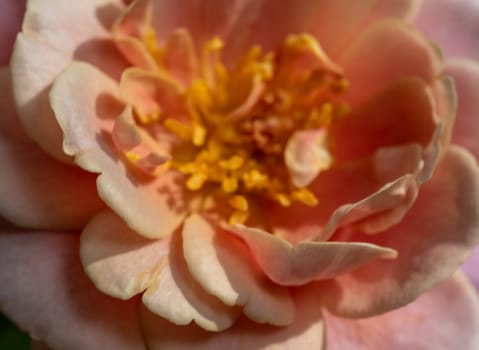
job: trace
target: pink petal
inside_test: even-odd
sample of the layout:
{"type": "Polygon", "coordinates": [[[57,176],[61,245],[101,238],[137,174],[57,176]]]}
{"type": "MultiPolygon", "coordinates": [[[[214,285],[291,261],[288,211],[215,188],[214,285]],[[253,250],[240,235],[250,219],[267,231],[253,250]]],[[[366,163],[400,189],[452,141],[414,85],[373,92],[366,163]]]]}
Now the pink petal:
{"type": "Polygon", "coordinates": [[[420,10],[415,20],[416,26],[440,46],[446,56],[449,57],[479,59],[479,3],[475,0],[423,0],[420,10]]]}
{"type": "Polygon", "coordinates": [[[325,320],[329,350],[338,350],[349,349],[354,350],[387,349],[395,350],[404,349],[443,350],[456,349],[473,350],[479,348],[479,301],[476,293],[463,274],[457,273],[422,296],[415,301],[408,305],[380,316],[366,319],[351,320],[338,318],[325,312],[325,320]]]}
{"type": "Polygon", "coordinates": [[[19,108],[20,116],[28,134],[44,149],[53,156],[64,161],[68,161],[61,148],[61,132],[55,121],[48,103],[48,92],[50,85],[58,74],[74,59],[90,62],[112,75],[118,77],[120,72],[125,68],[125,62],[118,54],[110,38],[109,28],[115,15],[124,6],[120,0],[97,0],[85,2],[66,3],[62,1],[38,0],[40,1],[29,1],[23,25],[23,33],[17,38],[11,63],[13,73],[15,98],[19,108]]]}
{"type": "Polygon", "coordinates": [[[477,290],[479,290],[479,247],[476,247],[471,255],[467,261],[466,259],[466,261],[463,266],[462,265],[463,270],[477,290]]]}
{"type": "Polygon", "coordinates": [[[312,281],[332,278],[339,274],[349,272],[376,259],[395,259],[397,254],[394,250],[371,244],[351,242],[302,242],[294,246],[285,241],[266,232],[259,230],[238,225],[229,228],[230,232],[243,240],[248,246],[255,259],[267,276],[277,284],[291,286],[303,285],[312,281]]]}
{"type": "Polygon", "coordinates": [[[359,0],[354,2],[347,0],[325,0],[323,1],[317,1],[318,5],[314,19],[309,30],[313,34],[318,38],[321,44],[332,57],[336,58],[356,39],[357,35],[376,22],[386,18],[393,18],[404,19],[410,17],[414,12],[417,5],[418,1],[414,0],[397,0],[393,1],[371,0],[359,0]]]}
{"type": "Polygon", "coordinates": [[[122,302],[103,295],[95,288],[84,274],[78,256],[78,236],[73,234],[61,234],[19,232],[0,234],[0,309],[17,324],[34,338],[44,341],[54,349],[70,349],[74,350],[95,349],[115,349],[136,350],[145,349],[137,318],[138,305],[136,301],[122,302]]]}
{"type": "Polygon", "coordinates": [[[148,13],[152,13],[151,22],[160,46],[164,44],[170,35],[179,28],[185,28],[191,32],[198,49],[206,42],[216,36],[226,39],[232,38],[232,44],[236,45],[235,41],[244,37],[242,30],[248,30],[249,23],[256,18],[256,13],[261,2],[250,0],[236,0],[227,2],[215,0],[211,0],[198,2],[193,0],[183,1],[180,7],[175,0],[137,0],[117,24],[115,31],[120,39],[129,38],[130,58],[139,59],[144,62],[151,68],[155,65],[145,54],[139,46],[133,43],[143,40],[148,19],[148,13]]]}
{"type": "Polygon", "coordinates": [[[307,291],[303,291],[295,295],[296,316],[294,322],[286,327],[278,327],[258,324],[243,317],[231,328],[221,333],[210,333],[192,325],[181,327],[176,326],[154,315],[143,309],[141,314],[142,322],[142,328],[144,332],[146,341],[151,350],[204,350],[219,349],[242,350],[276,350],[323,349],[325,341],[320,306],[317,296],[307,291]]]}
{"type": "Polygon", "coordinates": [[[351,164],[336,165],[328,171],[322,172],[312,184],[311,189],[319,200],[318,207],[306,207],[302,205],[294,205],[289,208],[284,208],[278,205],[269,205],[265,208],[272,226],[272,232],[294,244],[306,240],[316,240],[323,241],[328,240],[339,227],[350,224],[357,223],[359,228],[369,233],[380,232],[399,222],[415,200],[418,187],[418,181],[422,181],[422,177],[427,176],[430,169],[436,163],[436,157],[430,156],[429,160],[424,156],[431,151],[424,151],[418,144],[410,144],[399,147],[383,148],[378,150],[373,156],[351,164]],[[348,186],[347,190],[343,187],[348,186]]]}
{"type": "Polygon", "coordinates": [[[152,179],[143,179],[135,173],[120,160],[110,136],[113,130],[114,121],[121,113],[122,107],[118,99],[118,87],[116,83],[90,65],[83,63],[74,63],[57,78],[50,95],[52,106],[65,135],[64,148],[66,153],[75,156],[75,160],[83,169],[100,174],[97,183],[99,195],[111,208],[126,220],[130,227],[140,234],[151,238],[168,237],[184,218],[188,198],[176,181],[178,173],[170,172],[152,179]],[[89,87],[78,91],[78,83],[89,87]]]}
{"type": "Polygon", "coordinates": [[[423,186],[417,201],[400,224],[381,234],[370,236],[359,234],[351,226],[335,236],[337,240],[352,241],[361,240],[398,250],[398,259],[369,264],[350,273],[339,276],[333,281],[325,283],[319,287],[323,294],[322,299],[331,312],[350,317],[365,317],[379,314],[406,304],[416,298],[428,289],[445,279],[463,263],[479,240],[478,200],[479,186],[479,170],[472,156],[459,147],[451,147],[445,154],[434,174],[433,178],[423,186]]]}
{"type": "Polygon", "coordinates": [[[0,70],[0,99],[0,158],[3,165],[0,186],[0,214],[19,226],[48,229],[77,229],[83,226],[104,205],[96,193],[95,180],[93,176],[81,170],[59,163],[40,150],[24,133],[14,109],[10,86],[11,78],[9,71],[5,68],[0,70]]]}
{"type": "Polygon", "coordinates": [[[479,101],[477,97],[479,89],[479,63],[472,61],[454,61],[449,63],[446,69],[446,73],[451,75],[454,80],[456,89],[458,96],[458,106],[456,123],[454,125],[452,142],[463,146],[470,150],[475,156],[479,160],[479,101]]]}
{"type": "Polygon", "coordinates": [[[175,234],[172,239],[158,240],[149,240],[136,234],[115,214],[111,212],[104,212],[92,220],[82,233],[80,255],[84,266],[87,273],[101,291],[118,298],[127,299],[144,291],[142,301],[151,311],[177,324],[187,324],[194,320],[196,324],[211,331],[217,331],[230,327],[237,317],[238,311],[224,305],[217,299],[204,292],[190,276],[181,253],[181,243],[179,234],[175,234]]]}
{"type": "Polygon", "coordinates": [[[136,68],[129,68],[123,73],[120,85],[120,89],[121,95],[126,102],[132,104],[139,115],[147,117],[165,115],[169,117],[172,115],[185,112],[183,95],[184,91],[183,87],[175,80],[164,74],[150,72],[136,68]]]}
{"type": "Polygon", "coordinates": [[[332,137],[334,141],[333,156],[336,161],[357,159],[374,153],[378,148],[413,143],[418,143],[425,146],[430,142],[436,127],[433,108],[434,101],[430,90],[424,81],[413,77],[408,77],[400,79],[365,104],[353,110],[351,114],[332,125],[332,137]]]}
{"type": "Polygon", "coordinates": [[[17,32],[21,31],[21,25],[25,9],[25,4],[26,0],[10,1],[12,0],[0,0],[0,7],[2,10],[0,13],[0,33],[3,33],[0,37],[0,66],[7,65],[9,62],[17,32]]]}
{"type": "Polygon", "coordinates": [[[183,231],[183,251],[189,270],[196,281],[208,292],[218,297],[227,305],[239,305],[244,307],[243,311],[248,317],[256,322],[283,326],[289,324],[293,321],[295,309],[287,289],[278,286],[266,280],[264,275],[255,265],[245,246],[239,240],[214,226],[198,215],[193,215],[186,220],[183,231]]]}
{"type": "Polygon", "coordinates": [[[442,66],[439,55],[428,41],[403,22],[391,20],[379,22],[363,32],[346,52],[340,63],[344,68],[346,77],[350,83],[348,102],[355,106],[377,94],[386,87],[401,78],[408,76],[415,76],[430,83],[440,73],[442,66]]]}

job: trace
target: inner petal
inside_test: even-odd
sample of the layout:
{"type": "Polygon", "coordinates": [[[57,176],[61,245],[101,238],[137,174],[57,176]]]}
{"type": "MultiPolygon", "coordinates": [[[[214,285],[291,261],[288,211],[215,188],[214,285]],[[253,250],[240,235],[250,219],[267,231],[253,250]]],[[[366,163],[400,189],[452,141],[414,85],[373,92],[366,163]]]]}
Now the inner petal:
{"type": "Polygon", "coordinates": [[[349,113],[342,96],[348,85],[339,66],[330,60],[314,37],[308,34],[288,35],[282,46],[275,51],[265,53],[260,46],[253,46],[232,64],[225,64],[221,55],[226,44],[218,37],[214,37],[198,48],[186,29],[177,29],[162,45],[156,38],[155,30],[151,28],[142,41],[145,50],[158,67],[157,71],[129,68],[123,74],[121,84],[122,97],[133,107],[134,118],[117,122],[114,137],[118,151],[129,161],[130,165],[153,176],[160,175],[169,170],[183,174],[184,187],[198,194],[200,199],[193,209],[232,223],[244,223],[249,219],[251,206],[265,199],[286,207],[296,202],[308,206],[317,206],[318,200],[308,187],[320,173],[330,168],[335,163],[330,151],[332,125],[349,113]],[[164,147],[166,134],[168,147],[164,147]],[[312,148],[306,155],[303,150],[312,148]]]}

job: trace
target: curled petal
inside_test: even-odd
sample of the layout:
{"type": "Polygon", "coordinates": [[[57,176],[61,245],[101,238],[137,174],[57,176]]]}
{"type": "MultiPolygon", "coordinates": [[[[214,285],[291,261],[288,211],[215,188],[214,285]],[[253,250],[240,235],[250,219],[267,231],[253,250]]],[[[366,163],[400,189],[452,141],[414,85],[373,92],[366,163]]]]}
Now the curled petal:
{"type": "Polygon", "coordinates": [[[167,76],[162,74],[149,72],[136,68],[129,68],[123,73],[120,85],[120,92],[124,100],[133,106],[139,116],[140,120],[145,119],[146,123],[150,118],[153,122],[163,113],[168,115],[185,113],[183,106],[184,102],[182,97],[183,89],[180,84],[167,76]]]}
{"type": "Polygon", "coordinates": [[[320,173],[317,178],[311,185],[311,189],[320,201],[318,207],[306,207],[302,205],[294,205],[289,208],[284,208],[278,205],[270,205],[266,207],[274,234],[285,239],[294,244],[306,240],[327,241],[339,227],[357,222],[358,226],[370,233],[379,232],[399,222],[415,200],[419,181],[416,176],[422,177],[422,173],[433,166],[428,164],[436,162],[434,157],[427,161],[423,161],[423,148],[416,144],[408,144],[403,146],[379,149],[372,157],[349,164],[337,165],[326,171],[320,173]],[[344,184],[349,184],[346,191],[344,184]]]}
{"type": "Polygon", "coordinates": [[[169,172],[161,176],[146,180],[134,174],[126,164],[118,159],[111,137],[115,120],[124,108],[118,101],[118,87],[115,82],[88,64],[75,62],[58,77],[50,93],[52,106],[65,135],[64,144],[65,153],[75,156],[75,162],[84,169],[99,174],[97,186],[100,197],[112,208],[123,217],[134,230],[147,237],[156,238],[169,236],[184,218],[188,197],[177,183],[178,173],[169,172]],[[91,86],[90,90],[77,90],[79,82],[91,86]]]}
{"type": "Polygon", "coordinates": [[[312,281],[332,278],[339,274],[352,271],[359,267],[377,259],[395,259],[397,255],[394,250],[371,244],[351,242],[302,242],[294,246],[285,241],[270,234],[260,230],[237,225],[238,226],[228,228],[231,233],[240,238],[248,245],[255,259],[268,277],[276,283],[281,285],[292,286],[303,285],[312,281]]]}
{"type": "Polygon", "coordinates": [[[243,312],[251,319],[259,323],[267,323],[280,326],[290,324],[294,318],[294,307],[287,289],[279,287],[264,279],[264,275],[255,265],[245,246],[238,240],[217,227],[213,227],[209,222],[197,215],[193,215],[186,220],[183,231],[183,249],[185,258],[192,276],[200,283],[205,290],[221,299],[225,304],[244,306],[243,312]]]}
{"type": "Polygon", "coordinates": [[[104,212],[96,217],[83,231],[80,252],[83,264],[87,273],[101,291],[118,298],[127,299],[144,291],[142,299],[144,304],[153,312],[176,324],[187,324],[194,320],[201,327],[211,331],[218,331],[230,327],[238,315],[238,310],[224,305],[220,301],[204,292],[190,276],[181,252],[181,241],[177,234],[170,239],[158,240],[148,240],[138,235],[128,227],[118,216],[111,212],[104,212]]]}
{"type": "Polygon", "coordinates": [[[349,273],[339,276],[333,281],[321,285],[323,303],[334,313],[349,317],[366,317],[382,313],[399,307],[412,301],[425,291],[446,278],[462,264],[471,252],[471,248],[479,241],[479,200],[479,170],[472,156],[459,147],[451,147],[445,154],[431,180],[424,185],[416,202],[413,207],[399,224],[378,235],[368,236],[359,233],[353,228],[345,229],[335,237],[341,240],[361,240],[396,249],[399,257],[393,261],[374,262],[349,273]]]}
{"type": "Polygon", "coordinates": [[[61,147],[62,135],[49,106],[48,91],[56,76],[74,59],[88,61],[114,77],[118,77],[120,72],[126,67],[124,61],[116,51],[110,38],[109,28],[114,17],[124,6],[120,0],[97,0],[72,4],[68,4],[61,1],[38,0],[28,1],[23,26],[23,31],[17,38],[12,59],[12,66],[15,98],[21,118],[28,135],[36,141],[43,149],[56,158],[66,162],[72,162],[64,154],[61,147]],[[46,8],[55,9],[51,11],[45,11],[46,8]]]}
{"type": "Polygon", "coordinates": [[[151,135],[137,125],[134,120],[131,106],[127,106],[121,115],[117,119],[113,128],[112,137],[115,144],[119,151],[123,152],[130,162],[147,174],[154,175],[161,171],[160,166],[164,165],[167,161],[171,159],[170,151],[167,143],[162,145],[154,140],[151,135]]]}

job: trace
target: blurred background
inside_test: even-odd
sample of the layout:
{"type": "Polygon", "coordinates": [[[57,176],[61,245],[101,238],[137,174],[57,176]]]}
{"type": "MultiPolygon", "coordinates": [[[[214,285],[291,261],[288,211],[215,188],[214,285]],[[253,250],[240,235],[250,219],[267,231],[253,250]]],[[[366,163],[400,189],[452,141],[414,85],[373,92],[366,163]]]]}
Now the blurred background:
{"type": "Polygon", "coordinates": [[[0,350],[26,350],[30,349],[30,340],[28,335],[22,332],[5,318],[1,313],[0,316],[0,350]]]}

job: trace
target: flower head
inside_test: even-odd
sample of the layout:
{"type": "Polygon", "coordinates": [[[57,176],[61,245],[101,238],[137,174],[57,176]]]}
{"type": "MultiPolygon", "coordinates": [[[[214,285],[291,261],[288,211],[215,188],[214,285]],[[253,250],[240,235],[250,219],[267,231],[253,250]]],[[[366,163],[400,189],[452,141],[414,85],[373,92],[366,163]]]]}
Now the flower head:
{"type": "MultiPolygon", "coordinates": [[[[268,349],[275,343],[296,347],[324,344],[324,321],[334,325],[340,317],[365,318],[403,307],[449,276],[463,263],[479,239],[479,171],[473,156],[461,147],[451,145],[457,104],[455,85],[438,50],[409,23],[417,5],[416,1],[301,1],[293,5],[283,1],[185,1],[179,4],[165,0],[136,0],[127,5],[120,1],[103,0],[67,5],[57,0],[54,19],[50,14],[51,5],[42,0],[29,1],[22,32],[17,39],[12,60],[13,92],[25,130],[49,156],[45,162],[80,200],[70,209],[41,216],[19,213],[6,203],[2,214],[17,224],[42,229],[81,229],[80,250],[81,266],[99,291],[117,299],[133,299],[121,307],[139,309],[144,341],[152,348],[220,348],[238,341],[238,348],[268,349]]],[[[460,290],[465,283],[459,276],[440,290],[460,290]]],[[[52,207],[73,197],[62,194],[52,207]]]]}

